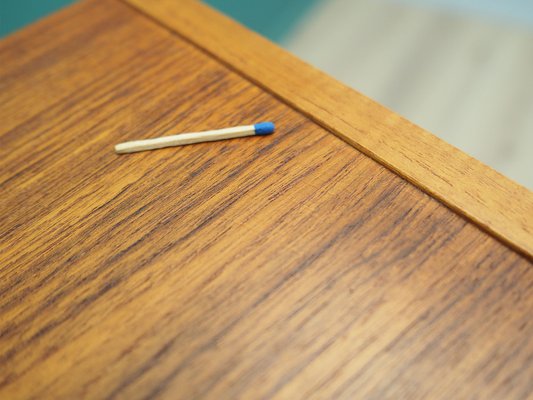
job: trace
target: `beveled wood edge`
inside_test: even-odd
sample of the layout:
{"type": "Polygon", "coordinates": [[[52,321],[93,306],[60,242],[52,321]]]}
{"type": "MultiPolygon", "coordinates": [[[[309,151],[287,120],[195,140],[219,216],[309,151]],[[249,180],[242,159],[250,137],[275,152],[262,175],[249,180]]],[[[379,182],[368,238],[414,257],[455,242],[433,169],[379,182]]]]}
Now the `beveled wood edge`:
{"type": "Polygon", "coordinates": [[[533,259],[533,193],[529,190],[398,115],[341,83],[219,12],[195,0],[118,0],[130,5],[169,30],[195,45],[257,85],[280,99],[375,160],[392,170],[418,187],[529,258],[533,259]]]}

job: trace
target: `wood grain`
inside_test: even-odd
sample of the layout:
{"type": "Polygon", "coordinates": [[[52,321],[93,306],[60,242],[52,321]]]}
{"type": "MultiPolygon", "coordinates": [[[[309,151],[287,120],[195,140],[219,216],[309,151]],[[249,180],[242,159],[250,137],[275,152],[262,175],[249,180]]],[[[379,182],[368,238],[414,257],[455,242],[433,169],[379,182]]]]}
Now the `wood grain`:
{"type": "Polygon", "coordinates": [[[374,159],[393,170],[431,195],[530,257],[533,257],[533,193],[525,188],[457,149],[288,53],[261,37],[195,0],[156,0],[148,2],[140,0],[124,0],[216,57],[268,91],[272,93],[374,159]]]}
{"type": "Polygon", "coordinates": [[[189,44],[116,0],[85,1],[0,42],[0,121],[0,351],[0,399],[146,398],[205,399],[398,399],[526,399],[532,397],[533,269],[530,262],[412,185],[189,44]],[[279,132],[269,137],[253,137],[122,156],[114,154],[113,145],[126,139],[243,124],[263,119],[276,121],[279,132]]]}

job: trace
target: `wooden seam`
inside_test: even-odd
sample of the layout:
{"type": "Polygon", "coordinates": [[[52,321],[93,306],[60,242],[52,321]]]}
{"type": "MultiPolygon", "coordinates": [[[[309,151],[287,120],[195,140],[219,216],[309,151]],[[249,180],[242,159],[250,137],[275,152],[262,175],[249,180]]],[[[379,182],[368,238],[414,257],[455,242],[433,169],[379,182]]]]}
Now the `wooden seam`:
{"type": "Polygon", "coordinates": [[[257,85],[280,99],[362,152],[395,172],[427,193],[528,257],[533,259],[533,193],[527,189],[433,135],[299,59],[271,42],[211,8],[195,0],[122,0],[172,32],[181,36],[257,85]]]}

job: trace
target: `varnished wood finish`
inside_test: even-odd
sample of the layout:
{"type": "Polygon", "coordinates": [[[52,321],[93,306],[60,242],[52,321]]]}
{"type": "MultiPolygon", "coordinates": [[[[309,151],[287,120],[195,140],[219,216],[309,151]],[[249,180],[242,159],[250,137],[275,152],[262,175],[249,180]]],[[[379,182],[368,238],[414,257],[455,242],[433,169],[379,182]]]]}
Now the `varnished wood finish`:
{"type": "Polygon", "coordinates": [[[132,5],[210,53],[264,88],[282,99],[363,152],[396,172],[461,214],[466,216],[485,229],[531,257],[533,253],[533,193],[452,146],[298,59],[266,40],[195,0],[122,0],[132,5]]]}
{"type": "Polygon", "coordinates": [[[526,399],[532,394],[533,274],[531,263],[421,191],[203,53],[118,1],[84,1],[0,43],[0,120],[0,210],[0,399],[148,398],[275,399],[343,398],[526,399]],[[273,136],[203,144],[123,156],[114,154],[113,145],[126,139],[250,123],[259,119],[276,121],[279,131],[273,136]]]}

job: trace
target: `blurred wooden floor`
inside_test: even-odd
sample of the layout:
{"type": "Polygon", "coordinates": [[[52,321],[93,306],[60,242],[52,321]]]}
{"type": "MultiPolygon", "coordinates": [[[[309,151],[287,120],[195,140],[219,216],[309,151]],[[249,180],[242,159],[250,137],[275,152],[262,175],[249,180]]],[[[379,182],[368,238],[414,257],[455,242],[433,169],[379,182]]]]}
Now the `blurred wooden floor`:
{"type": "Polygon", "coordinates": [[[297,55],[439,136],[525,186],[533,189],[533,32],[523,28],[431,9],[424,9],[384,0],[328,0],[320,3],[297,28],[285,43],[285,47],[297,55]]]}

